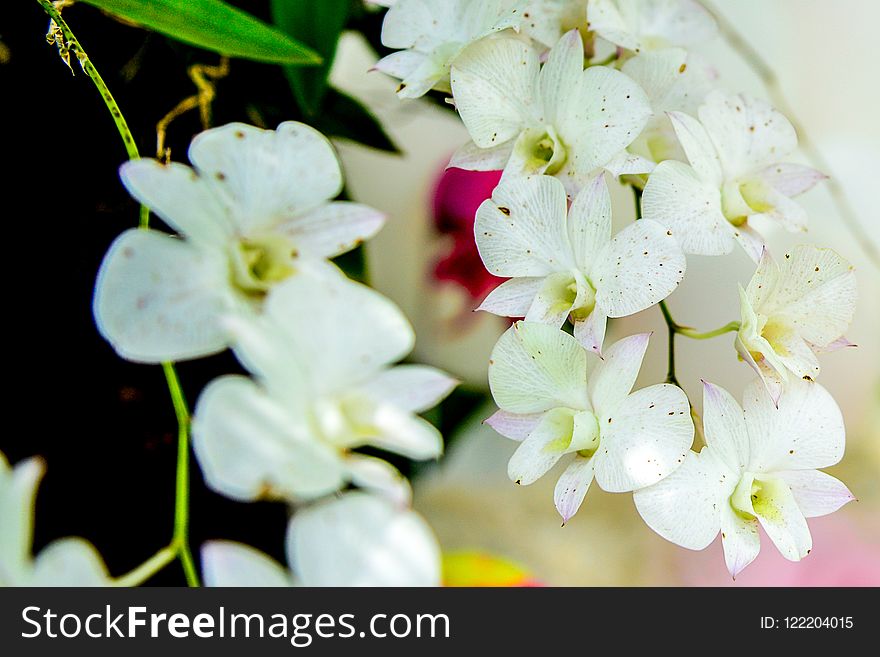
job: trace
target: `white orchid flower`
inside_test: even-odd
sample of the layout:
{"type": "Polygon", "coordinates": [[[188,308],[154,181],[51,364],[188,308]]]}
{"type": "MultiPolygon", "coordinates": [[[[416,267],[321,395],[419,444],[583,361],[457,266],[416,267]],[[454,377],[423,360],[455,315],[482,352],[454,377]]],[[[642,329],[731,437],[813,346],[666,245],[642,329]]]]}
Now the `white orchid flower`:
{"type": "Polygon", "coordinates": [[[593,479],[607,492],[628,492],[654,484],[678,469],[693,442],[694,428],[686,395],[680,388],[667,384],[654,385],[631,393],[648,344],[649,334],[634,335],[619,341],[608,348],[604,360],[592,357],[572,336],[551,326],[519,321],[500,337],[490,359],[489,384],[500,410],[486,421],[500,434],[522,442],[508,463],[508,476],[522,486],[533,483],[565,457],[570,460],[555,489],[555,506],[566,523],[578,510],[593,479]]]}
{"type": "Polygon", "coordinates": [[[385,220],[380,212],[353,202],[328,202],[342,190],[342,174],[335,152],[325,137],[307,125],[286,121],[273,132],[235,123],[201,133],[193,141],[188,153],[194,168],[145,159],[128,162],[121,169],[121,177],[129,192],[180,233],[178,238],[153,230],[127,230],[113,243],[102,264],[95,293],[94,312],[99,330],[124,359],[151,363],[200,357],[224,350],[231,340],[220,319],[227,314],[251,314],[258,311],[268,291],[279,282],[305,268],[319,267],[325,259],[344,253],[377,232],[385,220]]]}
{"type": "Polygon", "coordinates": [[[560,328],[569,317],[574,325],[574,334],[584,347],[601,354],[608,317],[623,317],[646,309],[669,295],[684,277],[686,259],[674,238],[660,225],[651,221],[636,221],[611,239],[611,198],[603,177],[599,175],[581,191],[568,210],[564,187],[556,178],[537,176],[502,182],[478,210],[475,222],[475,239],[484,264],[493,275],[511,278],[499,286],[484,300],[480,308],[501,316],[518,317],[560,328]]]}
{"type": "Polygon", "coordinates": [[[470,44],[494,33],[509,29],[518,29],[522,18],[522,0],[399,0],[391,5],[384,18],[381,35],[382,44],[397,51],[383,58],[375,65],[376,69],[402,81],[397,91],[400,98],[418,98],[432,89],[450,92],[450,66],[459,54],[470,44]]]}
{"type": "Polygon", "coordinates": [[[80,538],[65,538],[57,540],[46,547],[34,558],[32,554],[34,504],[39,483],[45,471],[44,462],[38,458],[30,458],[11,468],[5,456],[0,452],[0,586],[30,587],[65,586],[88,587],[111,586],[111,580],[101,557],[90,543],[80,538]]]}
{"type": "Polygon", "coordinates": [[[198,402],[193,423],[194,448],[207,481],[212,488],[235,499],[252,500],[267,497],[295,500],[312,499],[334,492],[347,483],[382,491],[401,502],[408,500],[409,485],[391,465],[377,458],[351,453],[358,447],[369,445],[420,460],[438,457],[442,450],[442,437],[432,424],[415,415],[437,404],[457,383],[435,368],[415,365],[391,366],[412,350],[415,338],[411,327],[396,305],[369,288],[341,277],[322,277],[302,273],[276,287],[265,302],[264,315],[256,320],[231,321],[230,331],[236,336],[236,353],[247,368],[257,376],[257,382],[243,376],[224,376],[207,385],[198,402]]]}
{"type": "Polygon", "coordinates": [[[671,112],[669,116],[691,166],[674,161],[662,162],[652,173],[645,188],[642,204],[643,217],[653,219],[672,230],[686,253],[702,255],[721,255],[731,252],[737,240],[755,262],[761,259],[765,241],[748,222],[757,215],[773,219],[790,231],[805,230],[806,212],[790,198],[804,192],[826,177],[810,167],[782,162],[797,146],[797,136],[794,128],[786,118],[764,101],[717,91],[711,93],[698,111],[699,121],[683,113],[671,112]]]}
{"type": "Polygon", "coordinates": [[[321,502],[296,513],[288,528],[286,547],[292,573],[263,553],[249,546],[225,541],[208,542],[202,549],[202,561],[206,585],[223,587],[286,586],[439,586],[441,576],[441,556],[436,539],[425,521],[411,509],[395,505],[383,498],[355,492],[321,502]]]}
{"type": "Polygon", "coordinates": [[[814,380],[821,370],[815,351],[851,345],[843,336],[855,312],[857,289],[853,267],[833,250],[809,245],[796,246],[779,264],[765,251],[757,270],[745,291],[740,286],[741,308],[741,326],[736,339],[737,350],[742,358],[758,372],[775,402],[785,386],[793,378],[814,380]]]}
{"type": "Polygon", "coordinates": [[[675,46],[688,46],[710,40],[717,34],[718,26],[710,12],[696,0],[589,0],[587,10],[589,28],[603,38],[620,47],[637,53],[675,46]]]}
{"type": "Polygon", "coordinates": [[[777,408],[760,381],[755,381],[746,389],[743,409],[727,391],[711,384],[704,384],[704,426],[706,445],[700,453],[690,452],[683,466],[656,485],[634,493],[637,510],[652,529],[666,539],[688,549],[703,550],[721,533],[726,564],[733,578],[755,559],[760,549],[759,524],[786,559],[798,561],[811,552],[812,542],[806,518],[830,514],[854,498],[843,483],[817,469],[837,464],[844,454],[845,434],[841,412],[830,394],[818,384],[798,380],[787,386],[777,408]]]}
{"type": "Polygon", "coordinates": [[[576,29],[586,32],[586,9],[588,0],[528,0],[523,11],[523,18],[521,26],[522,32],[530,37],[540,44],[548,49],[553,47],[564,34],[571,30],[576,29]]]}
{"type": "MultiPolygon", "coordinates": [[[[627,148],[631,154],[642,157],[653,164],[669,159],[685,160],[685,156],[667,113],[677,111],[694,115],[712,88],[717,75],[714,70],[694,54],[679,48],[669,48],[661,50],[648,52],[629,58],[620,70],[639,84],[646,93],[652,109],[653,116],[637,139],[627,148]]],[[[654,167],[642,167],[650,170],[654,167]]]]}
{"type": "Polygon", "coordinates": [[[618,71],[602,66],[583,68],[584,56],[582,40],[578,30],[565,34],[550,52],[546,64],[541,68],[539,53],[535,47],[515,38],[498,38],[483,40],[471,46],[457,59],[452,68],[452,86],[456,106],[473,141],[460,149],[452,158],[450,166],[473,170],[504,170],[503,178],[542,174],[559,177],[572,197],[599,168],[610,165],[640,133],[650,117],[650,106],[644,92],[634,81],[618,71]]]}

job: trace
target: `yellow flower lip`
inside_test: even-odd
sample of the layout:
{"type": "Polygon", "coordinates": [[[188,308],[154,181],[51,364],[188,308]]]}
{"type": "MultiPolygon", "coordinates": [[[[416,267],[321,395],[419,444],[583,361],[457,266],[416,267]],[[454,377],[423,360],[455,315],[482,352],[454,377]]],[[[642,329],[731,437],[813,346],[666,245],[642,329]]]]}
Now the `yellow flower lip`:
{"type": "Polygon", "coordinates": [[[295,272],[292,262],[298,254],[289,239],[279,235],[267,235],[256,238],[241,239],[232,247],[230,255],[231,272],[233,284],[245,294],[251,296],[256,295],[261,296],[268,292],[271,287],[287,278],[295,272]]]}

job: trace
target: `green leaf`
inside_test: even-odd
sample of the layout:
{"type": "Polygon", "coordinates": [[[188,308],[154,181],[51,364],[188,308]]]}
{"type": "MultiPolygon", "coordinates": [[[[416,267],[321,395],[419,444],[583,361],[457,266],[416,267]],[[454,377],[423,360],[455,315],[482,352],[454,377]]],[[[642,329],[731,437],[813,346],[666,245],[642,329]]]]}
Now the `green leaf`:
{"type": "Polygon", "coordinates": [[[398,154],[402,153],[388,135],[375,115],[359,101],[332,87],[328,87],[323,104],[321,114],[314,119],[315,126],[327,135],[344,138],[380,150],[398,154]]]}
{"type": "Polygon", "coordinates": [[[307,69],[285,67],[285,72],[302,112],[310,118],[318,115],[327,87],[327,80],[336,51],[340,35],[347,21],[351,4],[350,0],[271,0],[271,12],[275,25],[286,34],[307,45],[322,56],[323,62],[320,66],[307,69]]]}
{"type": "Polygon", "coordinates": [[[183,42],[225,55],[264,62],[292,65],[318,65],[323,59],[314,51],[253,16],[220,0],[82,0],[109,13],[183,42]]]}

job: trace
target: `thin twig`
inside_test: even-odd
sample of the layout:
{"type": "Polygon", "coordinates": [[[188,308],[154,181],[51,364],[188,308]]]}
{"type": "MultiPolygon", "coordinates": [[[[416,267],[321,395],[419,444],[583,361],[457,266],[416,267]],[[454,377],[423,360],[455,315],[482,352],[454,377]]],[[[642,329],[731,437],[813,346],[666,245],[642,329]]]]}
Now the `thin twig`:
{"type": "MultiPolygon", "coordinates": [[[[189,586],[200,586],[188,541],[189,507],[189,413],[173,363],[163,363],[164,374],[174,407],[178,425],[178,457],[176,479],[175,518],[173,539],[169,547],[180,560],[189,586]]],[[[36,0],[51,19],[47,40],[58,47],[61,58],[70,67],[69,54],[75,55],[83,70],[96,86],[122,138],[128,157],[132,160],[140,158],[134,138],[118,105],[106,84],[60,13],[60,9],[70,3],[65,1],[54,3],[49,0],[36,0]]],[[[133,578],[133,574],[141,574],[158,565],[168,565],[162,560],[167,556],[163,550],[122,579],[133,578]]],[[[149,208],[141,204],[140,227],[145,230],[149,225],[149,208]]]]}

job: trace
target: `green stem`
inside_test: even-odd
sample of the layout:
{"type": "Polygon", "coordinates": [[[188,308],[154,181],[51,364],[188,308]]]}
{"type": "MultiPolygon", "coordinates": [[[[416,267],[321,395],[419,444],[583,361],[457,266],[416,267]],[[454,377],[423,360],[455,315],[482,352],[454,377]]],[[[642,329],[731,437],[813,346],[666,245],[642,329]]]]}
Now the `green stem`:
{"type": "Polygon", "coordinates": [[[98,90],[106,105],[122,138],[126,151],[130,159],[135,159],[139,157],[132,134],[111,92],[81,46],[73,33],[62,17],[59,9],[49,0],[36,0],[59,28],[66,43],[64,45],[69,52],[75,55],[83,70],[92,81],[98,90]]]}
{"type": "Polygon", "coordinates": [[[174,531],[172,544],[177,548],[188,586],[195,587],[200,585],[189,543],[189,438],[190,418],[188,409],[176,371],[172,363],[163,363],[163,369],[175,412],[178,426],[178,450],[177,457],[174,531]]]}
{"type": "Polygon", "coordinates": [[[675,354],[675,337],[678,331],[678,326],[673,319],[671,314],[665,301],[660,301],[659,306],[667,326],[668,342],[668,362],[666,382],[681,387],[676,377],[675,354]]]}
{"type": "Polygon", "coordinates": [[[733,321],[717,329],[701,333],[686,327],[676,326],[676,332],[686,337],[697,340],[703,340],[712,338],[726,333],[739,331],[741,324],[737,321],[733,321]]]}
{"type": "MultiPolygon", "coordinates": [[[[177,457],[174,532],[171,545],[166,549],[179,558],[189,587],[200,585],[189,543],[189,438],[190,416],[174,365],[169,362],[162,365],[178,424],[178,453],[177,457]]],[[[122,138],[128,157],[132,160],[140,158],[134,138],[122,113],[111,92],[57,8],[50,0],[36,0],[58,27],[65,42],[64,47],[76,56],[82,68],[97,88],[122,138]]],[[[164,555],[164,550],[121,579],[127,581],[135,573],[147,572],[148,568],[161,562],[159,555],[164,555]]],[[[145,229],[149,227],[149,207],[140,205],[140,228],[145,229]]],[[[158,567],[164,567],[167,562],[158,567]]]]}
{"type": "Polygon", "coordinates": [[[128,573],[114,580],[114,585],[118,587],[131,587],[138,586],[145,582],[170,563],[177,557],[177,551],[175,547],[169,545],[161,549],[152,557],[139,566],[128,573]]]}

